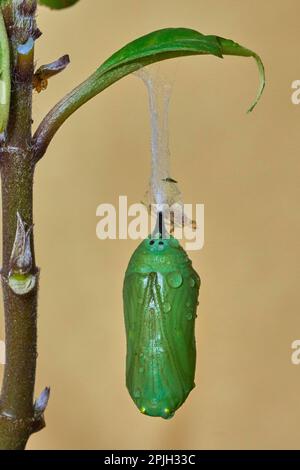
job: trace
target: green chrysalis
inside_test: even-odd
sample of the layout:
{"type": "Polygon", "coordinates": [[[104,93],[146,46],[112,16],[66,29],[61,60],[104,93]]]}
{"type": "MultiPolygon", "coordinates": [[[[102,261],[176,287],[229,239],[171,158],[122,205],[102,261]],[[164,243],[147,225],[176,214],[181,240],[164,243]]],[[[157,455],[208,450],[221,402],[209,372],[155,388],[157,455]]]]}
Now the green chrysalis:
{"type": "Polygon", "coordinates": [[[175,238],[149,237],[140,244],[131,257],[125,276],[123,292],[125,323],[127,339],[126,384],[133,401],[142,413],[167,419],[172,417],[174,413],[184,402],[194,386],[196,356],[195,333],[195,321],[200,283],[200,279],[186,253],[175,238]]]}
{"type": "Polygon", "coordinates": [[[6,29],[3,17],[1,7],[0,9],[0,133],[4,132],[7,126],[9,116],[10,100],[10,92],[11,88],[10,77],[10,60],[9,47],[6,29]]]}

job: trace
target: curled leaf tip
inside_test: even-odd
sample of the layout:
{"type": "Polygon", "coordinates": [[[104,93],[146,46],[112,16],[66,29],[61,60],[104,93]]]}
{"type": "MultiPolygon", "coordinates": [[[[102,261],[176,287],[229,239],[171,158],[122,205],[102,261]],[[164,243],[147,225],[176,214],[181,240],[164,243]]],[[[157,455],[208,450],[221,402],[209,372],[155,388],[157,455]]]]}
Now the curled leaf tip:
{"type": "Polygon", "coordinates": [[[262,95],[263,91],[265,87],[265,71],[263,63],[259,55],[253,51],[244,47],[237,43],[229,39],[218,37],[218,40],[220,44],[222,51],[224,55],[228,55],[246,57],[253,57],[256,62],[258,68],[260,84],[256,97],[254,101],[250,107],[247,112],[248,113],[252,112],[255,107],[260,99],[262,95]]]}
{"type": "Polygon", "coordinates": [[[259,72],[260,84],[257,94],[257,95],[253,103],[247,111],[247,113],[251,113],[256,106],[262,95],[264,90],[266,81],[265,78],[265,69],[263,63],[261,59],[257,54],[253,54],[253,58],[254,58],[257,64],[259,72]]]}

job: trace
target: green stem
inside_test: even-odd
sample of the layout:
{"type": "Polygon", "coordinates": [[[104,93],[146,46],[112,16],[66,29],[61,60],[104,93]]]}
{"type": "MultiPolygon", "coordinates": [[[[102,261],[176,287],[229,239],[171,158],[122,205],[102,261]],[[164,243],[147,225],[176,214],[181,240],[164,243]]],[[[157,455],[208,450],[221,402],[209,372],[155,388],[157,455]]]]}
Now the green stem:
{"type": "MultiPolygon", "coordinates": [[[[37,350],[37,304],[38,282],[31,291],[24,295],[16,294],[8,284],[12,251],[17,228],[17,212],[28,226],[33,225],[33,210],[32,210],[34,165],[31,147],[31,122],[33,59],[33,34],[36,0],[23,0],[23,9],[16,9],[20,2],[13,0],[6,4],[4,14],[11,52],[11,70],[12,84],[11,107],[6,139],[2,144],[0,160],[2,189],[3,256],[3,264],[1,273],[4,302],[5,324],[6,361],[0,400],[0,449],[24,449],[29,436],[43,426],[42,415],[36,416],[33,403],[37,350]]],[[[38,281],[38,275],[34,257],[33,237],[31,234],[31,245],[32,259],[31,274],[35,275],[38,281]]]]}
{"type": "Polygon", "coordinates": [[[139,66],[134,63],[132,65],[120,68],[116,71],[110,72],[99,78],[99,73],[98,71],[93,74],[85,81],[78,86],[57,103],[48,113],[38,127],[33,137],[34,153],[35,161],[38,161],[45,153],[53,137],[66,120],[77,110],[92,98],[124,76],[134,72],[139,66]]]}
{"type": "MultiPolygon", "coordinates": [[[[2,155],[2,166],[1,170],[2,184],[3,253],[2,284],[4,300],[6,352],[6,362],[1,393],[0,414],[0,449],[23,448],[33,430],[34,420],[33,398],[35,378],[37,350],[37,334],[36,330],[37,308],[37,286],[26,295],[18,295],[13,292],[8,284],[9,263],[16,230],[16,213],[19,212],[27,224],[32,224],[32,205],[33,167],[28,162],[28,155],[16,151],[16,153],[2,155]]],[[[36,273],[36,268],[33,263],[32,272],[36,273]]]]}

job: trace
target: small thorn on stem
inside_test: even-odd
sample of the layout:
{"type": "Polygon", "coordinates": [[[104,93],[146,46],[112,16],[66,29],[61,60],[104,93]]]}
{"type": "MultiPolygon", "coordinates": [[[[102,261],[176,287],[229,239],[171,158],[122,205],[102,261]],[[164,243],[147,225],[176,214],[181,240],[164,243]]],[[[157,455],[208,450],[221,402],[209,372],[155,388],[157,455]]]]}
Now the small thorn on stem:
{"type": "Polygon", "coordinates": [[[34,412],[36,417],[40,416],[43,414],[47,407],[50,396],[50,387],[45,387],[45,389],[44,389],[36,400],[34,404],[34,412]]]}
{"type": "Polygon", "coordinates": [[[11,254],[9,266],[8,283],[13,292],[18,295],[23,295],[28,293],[33,289],[36,284],[36,274],[30,273],[32,266],[31,239],[31,234],[33,226],[27,228],[18,211],[17,214],[17,225],[15,238],[13,248],[11,254]]]}
{"type": "Polygon", "coordinates": [[[32,38],[35,40],[39,39],[42,35],[43,34],[41,30],[39,28],[35,28],[32,34],[32,38]]]}
{"type": "Polygon", "coordinates": [[[32,258],[30,242],[30,238],[33,226],[27,228],[25,223],[17,211],[17,225],[15,238],[13,247],[10,259],[10,272],[21,274],[27,274],[31,270],[32,264],[32,258]]]}
{"type": "Polygon", "coordinates": [[[48,84],[48,80],[52,77],[62,72],[69,65],[70,61],[69,55],[64,55],[55,61],[51,63],[43,65],[37,69],[38,70],[34,73],[33,80],[33,88],[39,93],[47,88],[48,84]]]}

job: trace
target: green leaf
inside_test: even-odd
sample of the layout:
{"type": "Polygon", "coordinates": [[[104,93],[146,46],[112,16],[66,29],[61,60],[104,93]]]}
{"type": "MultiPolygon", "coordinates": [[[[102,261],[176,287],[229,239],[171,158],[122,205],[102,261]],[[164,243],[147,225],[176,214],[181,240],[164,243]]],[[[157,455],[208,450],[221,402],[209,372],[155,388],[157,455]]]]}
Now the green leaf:
{"type": "Polygon", "coordinates": [[[131,69],[127,72],[132,73],[132,66],[136,65],[135,70],[146,65],[159,61],[175,57],[194,55],[204,55],[210,54],[223,59],[223,55],[234,55],[244,57],[253,57],[256,61],[258,67],[260,79],[260,85],[256,99],[248,111],[252,111],[257,103],[263,91],[265,84],[265,76],[263,63],[258,55],[254,52],[230,40],[212,35],[206,36],[194,30],[183,28],[167,28],[150,33],[131,42],[119,50],[100,66],[96,72],[99,79],[105,74],[114,70],[118,76],[117,70],[123,68],[118,79],[126,75],[126,65],[131,69]]]}
{"type": "Polygon", "coordinates": [[[247,49],[231,40],[218,37],[218,39],[221,45],[223,55],[227,55],[249,57],[253,57],[256,61],[259,73],[260,83],[256,98],[252,105],[248,110],[250,113],[254,108],[259,100],[264,90],[265,86],[265,71],[263,63],[260,57],[254,52],[248,49],[247,49]]]}
{"type": "Polygon", "coordinates": [[[38,3],[42,5],[47,6],[52,9],[63,9],[71,6],[78,2],[80,0],[38,0],[38,3]]]}
{"type": "Polygon", "coordinates": [[[102,74],[121,66],[135,62],[137,63],[137,66],[143,66],[157,61],[180,56],[198,54],[211,54],[216,56],[222,58],[222,51],[219,42],[215,36],[206,36],[196,31],[183,28],[167,28],[150,33],[135,40],[129,43],[114,54],[99,67],[98,73],[102,74]]]}
{"type": "Polygon", "coordinates": [[[249,110],[253,110],[262,94],[265,84],[265,75],[263,63],[258,55],[254,52],[230,40],[213,35],[204,35],[194,30],[183,28],[167,28],[150,33],[131,42],[116,52],[108,59],[86,80],[62,99],[46,116],[38,128],[34,137],[36,145],[36,150],[40,155],[44,153],[53,136],[66,119],[85,103],[111,85],[127,75],[143,67],[156,62],[176,57],[196,55],[211,55],[221,58],[227,55],[234,55],[244,57],[253,57],[258,65],[260,84],[257,95],[249,110]]]}

